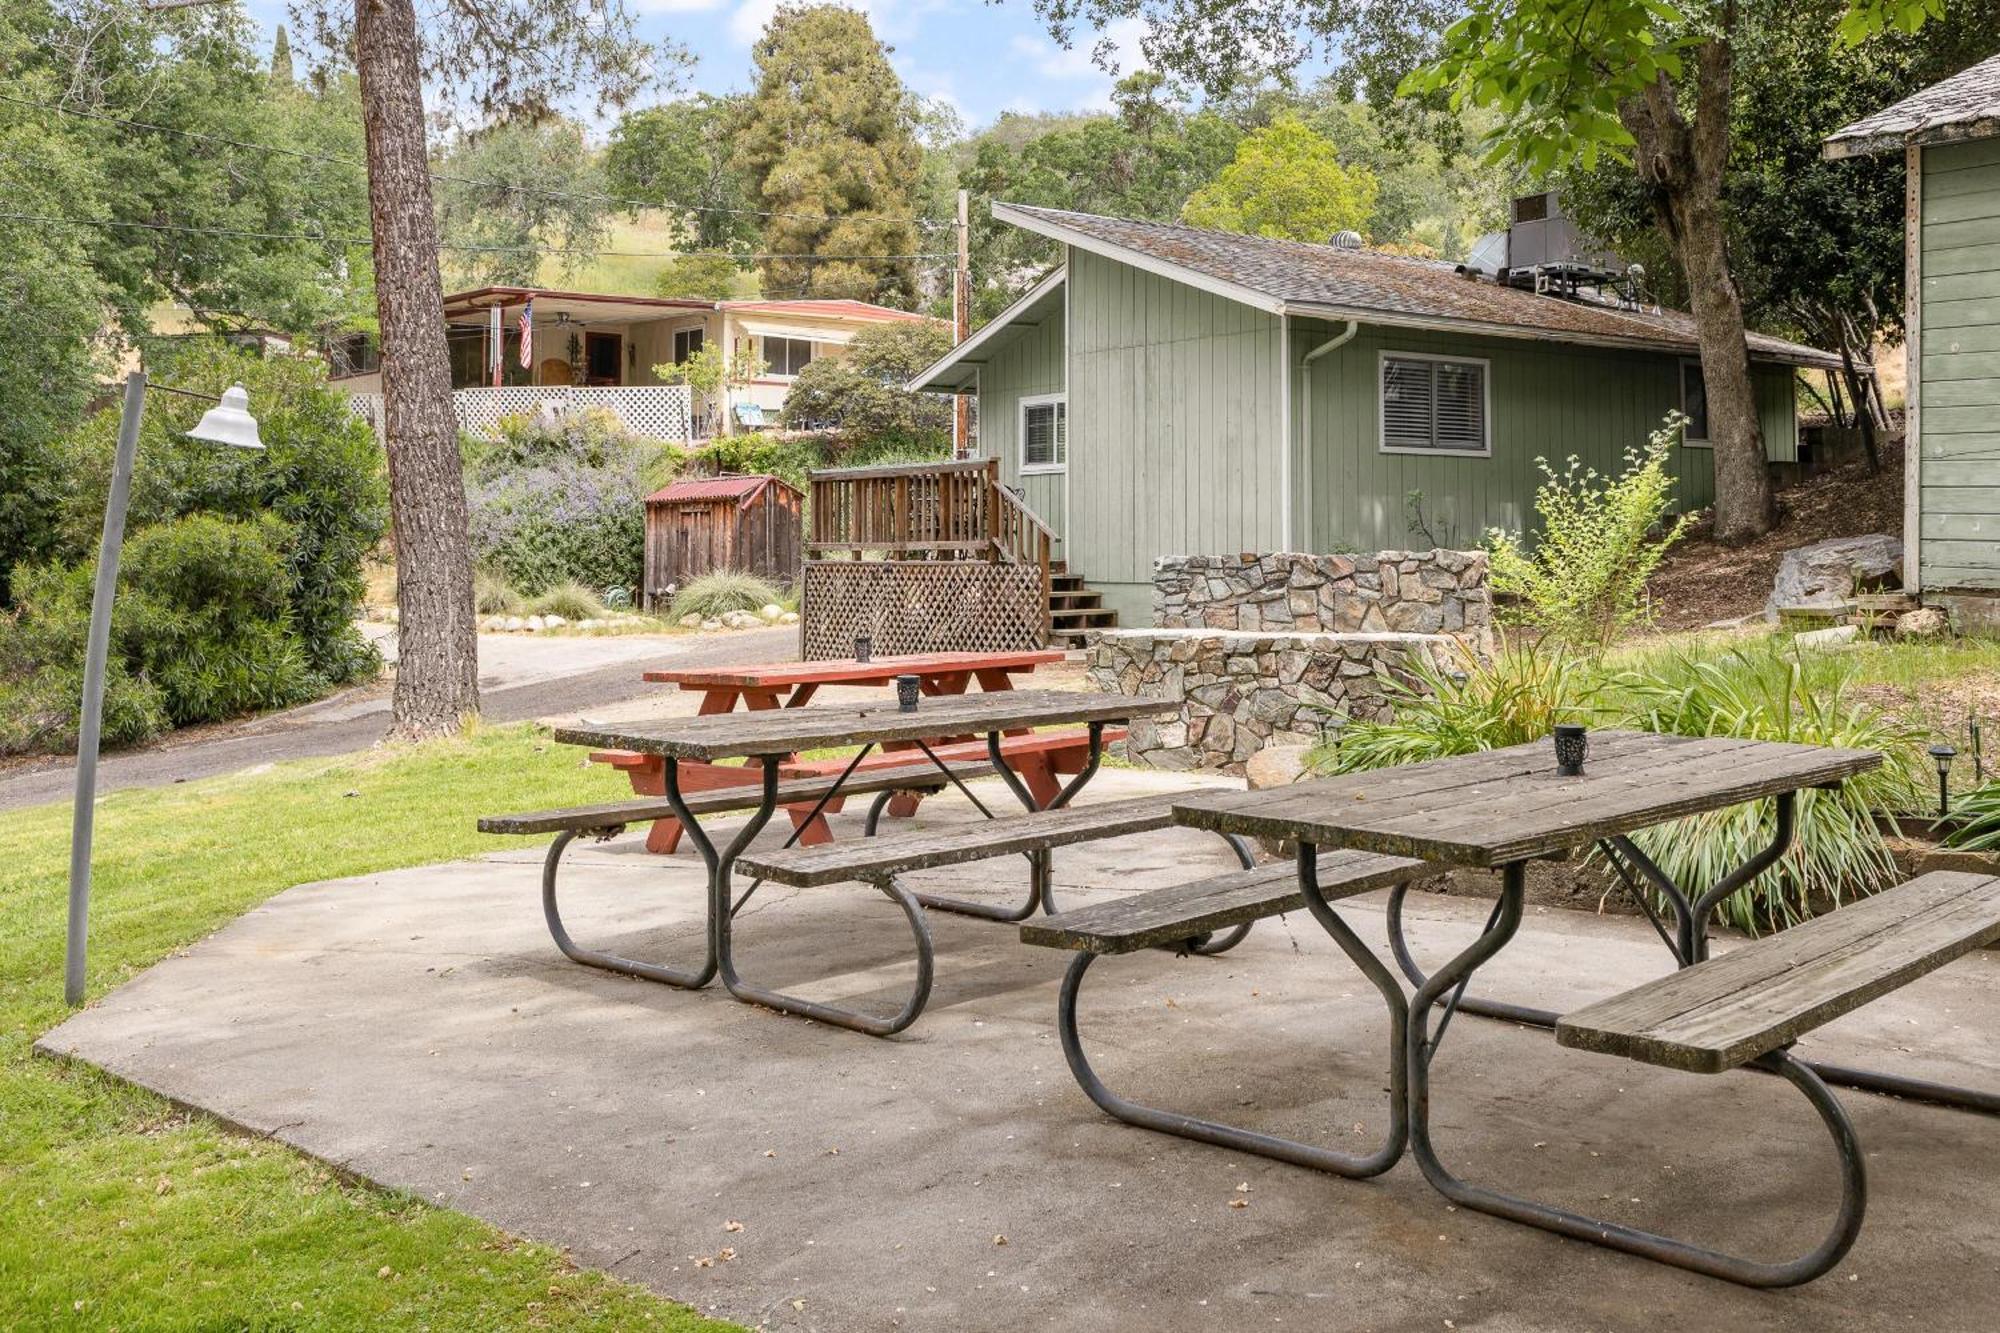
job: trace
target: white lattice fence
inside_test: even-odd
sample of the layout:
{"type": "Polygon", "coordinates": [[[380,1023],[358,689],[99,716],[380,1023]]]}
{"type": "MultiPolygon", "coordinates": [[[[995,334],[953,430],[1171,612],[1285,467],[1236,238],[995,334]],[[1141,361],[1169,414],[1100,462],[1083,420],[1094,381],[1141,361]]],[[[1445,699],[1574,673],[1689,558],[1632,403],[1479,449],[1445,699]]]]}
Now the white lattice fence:
{"type": "Polygon", "coordinates": [[[1047,645],[1047,611],[1038,568],[1029,565],[980,561],[810,561],[805,564],[801,610],[803,656],[810,661],[851,657],[856,636],[870,636],[875,654],[1032,650],[1047,645]]]}
{"type": "Polygon", "coordinates": [[[690,391],[685,385],[612,387],[509,386],[461,389],[454,394],[454,410],[461,430],[480,438],[493,438],[503,418],[547,411],[562,413],[596,408],[610,411],[630,430],[644,438],[678,443],[692,438],[690,391]]]}
{"type": "Polygon", "coordinates": [[[351,414],[368,423],[380,437],[384,431],[383,396],[379,393],[353,393],[348,395],[348,408],[351,414]]]}

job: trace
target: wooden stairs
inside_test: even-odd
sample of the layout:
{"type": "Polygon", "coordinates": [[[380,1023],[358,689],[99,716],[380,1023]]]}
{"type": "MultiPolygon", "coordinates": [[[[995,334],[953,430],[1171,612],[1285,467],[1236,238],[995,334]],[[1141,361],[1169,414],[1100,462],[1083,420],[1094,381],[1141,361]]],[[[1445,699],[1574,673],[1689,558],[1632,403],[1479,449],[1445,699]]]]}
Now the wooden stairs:
{"type": "Polygon", "coordinates": [[[1050,609],[1051,641],[1055,646],[1081,647],[1085,631],[1115,628],[1118,622],[1116,611],[1102,607],[1102,594],[1086,585],[1081,576],[1068,572],[1066,561],[1056,560],[1050,564],[1050,609]]]}

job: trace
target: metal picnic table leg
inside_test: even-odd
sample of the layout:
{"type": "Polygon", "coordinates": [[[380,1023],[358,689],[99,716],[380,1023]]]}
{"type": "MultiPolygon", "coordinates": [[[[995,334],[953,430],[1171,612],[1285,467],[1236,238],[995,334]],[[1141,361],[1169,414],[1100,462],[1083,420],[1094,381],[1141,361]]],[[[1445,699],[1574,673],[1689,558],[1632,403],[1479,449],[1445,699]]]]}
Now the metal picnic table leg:
{"type": "MultiPolygon", "coordinates": [[[[742,901],[732,902],[732,871],[736,860],[768,823],[777,808],[780,757],[763,757],[761,803],[747,824],[720,851],[688,810],[680,793],[675,759],[667,758],[665,778],[669,800],[709,873],[709,919],[712,965],[733,997],[743,1001],[877,1036],[888,1036],[905,1029],[918,1017],[927,1002],[932,985],[933,953],[931,937],[922,909],[913,896],[890,880],[875,885],[903,911],[917,947],[917,978],[907,1001],[897,1013],[885,1018],[836,1005],[813,1001],[746,983],[736,969],[733,954],[733,918],[742,901]]],[[[858,755],[821,801],[831,799],[860,759],[858,755]]]]}
{"type": "Polygon", "coordinates": [[[1399,981],[1337,914],[1320,890],[1317,878],[1317,847],[1301,843],[1297,861],[1299,881],[1308,910],[1382,995],[1389,1013],[1389,1122],[1383,1143],[1372,1153],[1354,1154],[1143,1105],[1114,1093],[1095,1072],[1081,1046],[1076,1007],[1083,978],[1098,955],[1080,952],[1066,971],[1059,998],[1057,1029],[1065,1058],[1077,1082],[1100,1109],[1125,1123],[1351,1178],[1368,1178],[1388,1171],[1403,1155],[1408,1139],[1406,1039],[1409,1009],[1399,981]]]}
{"type": "Polygon", "coordinates": [[[1832,1228],[1816,1248],[1795,1260],[1773,1263],[1747,1259],[1472,1184],[1452,1174],[1437,1156],[1430,1139],[1430,1069],[1439,1041],[1428,1034],[1430,1013],[1450,992],[1461,991],[1476,969],[1504,947],[1520,925],[1526,866],[1516,863],[1503,868],[1504,883],[1497,909],[1478,938],[1420,986],[1412,1002],[1406,1038],[1410,1151],[1428,1181],[1455,1204],[1579,1240],[1753,1287],[1783,1287],[1801,1284],[1828,1272],[1845,1255],[1859,1233],[1867,1200],[1864,1160],[1851,1122],[1832,1093],[1811,1068],[1780,1048],[1760,1057],[1755,1066],[1785,1078],[1808,1099],[1834,1141],[1839,1159],[1842,1199],[1832,1228]]]}
{"type": "MultiPolygon", "coordinates": [[[[558,907],[556,885],[560,861],[566,849],[584,830],[569,829],[558,833],[545,859],[543,874],[543,903],[546,923],[553,939],[563,954],[578,963],[688,989],[701,989],[716,975],[718,963],[712,930],[703,930],[706,954],[702,966],[692,971],[623,957],[612,953],[587,949],[577,945],[567,930],[558,907]]],[[[619,830],[614,827],[601,831],[607,837],[619,830]]]]}

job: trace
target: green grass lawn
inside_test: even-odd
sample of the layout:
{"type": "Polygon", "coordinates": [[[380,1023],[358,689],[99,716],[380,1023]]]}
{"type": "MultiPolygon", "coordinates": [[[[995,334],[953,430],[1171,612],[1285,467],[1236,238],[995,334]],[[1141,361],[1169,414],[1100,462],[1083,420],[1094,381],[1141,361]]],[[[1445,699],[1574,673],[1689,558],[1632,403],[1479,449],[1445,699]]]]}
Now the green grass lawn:
{"type": "MultiPolygon", "coordinates": [[[[611,1329],[732,1330],[630,1285],[570,1266],[556,1250],[516,1240],[473,1218],[345,1179],[291,1149],[237,1133],[81,1065],[33,1056],[31,1042],[64,1017],[61,976],[70,811],[67,804],[6,813],[0,832],[0,1328],[159,1329],[611,1329]]],[[[98,807],[89,991],[94,998],[288,886],[483,853],[503,844],[473,830],[477,814],[617,797],[623,782],[534,728],[485,728],[466,738],[339,759],[287,763],[250,775],[109,795],[98,807]]]]}

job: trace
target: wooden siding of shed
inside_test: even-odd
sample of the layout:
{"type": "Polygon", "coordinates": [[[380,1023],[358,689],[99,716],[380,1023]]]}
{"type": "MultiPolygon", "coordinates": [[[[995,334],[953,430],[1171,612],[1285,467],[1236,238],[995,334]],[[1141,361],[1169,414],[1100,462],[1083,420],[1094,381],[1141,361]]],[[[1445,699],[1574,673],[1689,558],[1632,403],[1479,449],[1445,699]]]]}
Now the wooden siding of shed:
{"type": "Polygon", "coordinates": [[[1923,589],[2000,588],[2000,137],[1924,148],[1921,178],[1921,380],[1919,503],[1921,580],[1923,589]]]}
{"type": "MultiPolygon", "coordinates": [[[[1311,430],[1301,485],[1311,511],[1307,531],[1314,549],[1390,549],[1429,545],[1429,538],[1411,531],[1410,494],[1421,490],[1429,535],[1445,545],[1474,546],[1487,528],[1531,529],[1535,491],[1543,478],[1535,460],[1543,456],[1560,468],[1572,454],[1601,471],[1615,472],[1679,404],[1680,359],[1671,356],[1552,343],[1363,326],[1352,340],[1304,369],[1302,358],[1345,326],[1302,321],[1293,332],[1299,430],[1311,430]],[[1491,457],[1385,453],[1380,449],[1379,358],[1387,350],[1482,359],[1488,363],[1491,457]]],[[[1788,367],[1758,365],[1752,369],[1767,452],[1776,460],[1793,460],[1797,453],[1795,376],[1788,367]]],[[[1703,508],[1713,501],[1712,450],[1676,445],[1671,456],[1678,504],[1685,509],[1703,508]]]]}
{"type": "Polygon", "coordinates": [[[644,605],[652,609],[657,593],[669,586],[683,586],[690,580],[715,571],[746,572],[788,587],[801,573],[801,496],[783,485],[767,486],[747,507],[740,508],[736,497],[703,498],[646,505],[644,605]]]}
{"type": "Polygon", "coordinates": [[[1020,488],[1024,503],[1057,534],[1056,559],[1064,556],[1061,541],[1065,516],[1063,473],[1021,474],[1019,452],[1020,401],[1025,397],[1061,393],[1065,390],[1063,318],[1060,305],[1051,317],[1006,345],[979,369],[979,446],[982,456],[1001,459],[1002,484],[1020,488]]]}
{"type": "Polygon", "coordinates": [[[1149,623],[1152,564],[1159,555],[1280,549],[1281,453],[1284,445],[1278,317],[1104,257],[1073,249],[1069,256],[1069,557],[1071,569],[1090,581],[1129,625],[1149,623]]]}

